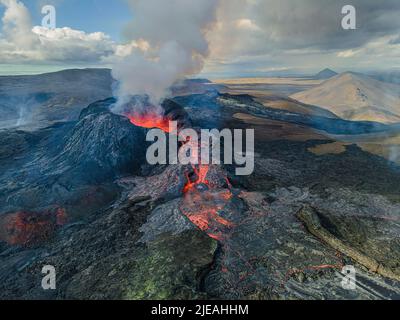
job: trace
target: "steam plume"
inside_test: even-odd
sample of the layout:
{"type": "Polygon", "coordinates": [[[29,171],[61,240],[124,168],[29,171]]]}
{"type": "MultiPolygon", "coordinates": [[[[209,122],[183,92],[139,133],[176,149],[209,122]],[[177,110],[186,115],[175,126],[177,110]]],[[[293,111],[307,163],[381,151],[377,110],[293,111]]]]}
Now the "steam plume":
{"type": "Polygon", "coordinates": [[[118,60],[113,67],[113,77],[120,82],[115,93],[119,100],[120,104],[125,102],[131,95],[148,95],[152,103],[157,104],[168,95],[168,89],[177,81],[187,76],[194,75],[201,71],[210,48],[206,39],[206,33],[213,25],[219,0],[203,0],[199,1],[181,0],[169,0],[167,6],[164,0],[129,0],[135,17],[125,32],[129,38],[139,44],[132,52],[118,60]]]}

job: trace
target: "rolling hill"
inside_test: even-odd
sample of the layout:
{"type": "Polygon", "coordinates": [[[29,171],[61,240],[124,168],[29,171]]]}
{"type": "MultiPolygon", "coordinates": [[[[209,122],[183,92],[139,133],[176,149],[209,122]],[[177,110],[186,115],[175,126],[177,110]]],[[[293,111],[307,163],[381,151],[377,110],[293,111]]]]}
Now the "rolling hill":
{"type": "Polygon", "coordinates": [[[358,73],[347,72],[336,76],[311,89],[292,95],[291,98],[304,103],[321,107],[326,109],[340,117],[347,120],[362,121],[373,121],[385,123],[393,123],[400,122],[400,85],[383,82],[358,73]]]}
{"type": "Polygon", "coordinates": [[[112,86],[113,80],[111,76],[111,70],[107,69],[70,69],[57,72],[37,75],[19,76],[0,76],[0,128],[18,127],[22,126],[31,128],[44,127],[54,122],[62,121],[76,120],[79,116],[81,110],[91,102],[104,99],[112,95],[112,86]]]}

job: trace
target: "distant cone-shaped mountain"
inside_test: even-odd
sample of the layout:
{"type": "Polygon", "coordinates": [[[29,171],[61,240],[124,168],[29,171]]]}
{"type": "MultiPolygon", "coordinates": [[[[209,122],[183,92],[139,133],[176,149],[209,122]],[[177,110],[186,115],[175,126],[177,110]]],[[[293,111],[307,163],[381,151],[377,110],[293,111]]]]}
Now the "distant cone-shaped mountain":
{"type": "Polygon", "coordinates": [[[321,71],[313,77],[316,79],[320,79],[322,80],[324,79],[328,79],[333,77],[339,74],[328,68],[327,68],[321,71]]]}
{"type": "Polygon", "coordinates": [[[336,76],[311,89],[292,95],[291,98],[307,104],[318,106],[326,109],[344,119],[359,121],[375,121],[385,123],[391,123],[400,122],[400,85],[380,81],[359,73],[347,72],[336,76]]]}

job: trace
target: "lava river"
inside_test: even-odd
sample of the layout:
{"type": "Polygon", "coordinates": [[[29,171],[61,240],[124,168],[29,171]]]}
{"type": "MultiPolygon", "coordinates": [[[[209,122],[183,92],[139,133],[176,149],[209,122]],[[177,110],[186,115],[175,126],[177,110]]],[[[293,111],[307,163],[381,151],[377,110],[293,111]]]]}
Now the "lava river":
{"type": "Polygon", "coordinates": [[[221,188],[214,185],[214,183],[209,181],[207,177],[210,167],[206,165],[200,165],[199,168],[193,167],[194,173],[194,178],[187,176],[188,181],[183,191],[184,193],[184,197],[180,207],[181,212],[194,224],[200,229],[208,234],[211,238],[222,241],[230,229],[234,227],[234,224],[227,219],[222,217],[222,214],[232,199],[233,195],[230,189],[221,188]]]}
{"type": "MultiPolygon", "coordinates": [[[[181,212],[195,225],[209,236],[214,239],[221,241],[229,230],[235,225],[227,219],[222,217],[221,214],[230,202],[233,196],[228,178],[224,176],[222,176],[222,171],[219,176],[209,175],[210,165],[192,165],[192,172],[188,172],[186,175],[187,182],[183,190],[183,199],[180,208],[181,212]],[[223,187],[215,181],[210,181],[209,176],[213,176],[214,180],[224,181],[225,186],[223,187]]],[[[162,130],[167,133],[170,133],[170,119],[161,115],[154,110],[150,110],[145,113],[141,112],[132,112],[125,115],[134,125],[146,128],[157,128],[162,130]]],[[[191,143],[188,139],[186,143],[191,143]]]]}

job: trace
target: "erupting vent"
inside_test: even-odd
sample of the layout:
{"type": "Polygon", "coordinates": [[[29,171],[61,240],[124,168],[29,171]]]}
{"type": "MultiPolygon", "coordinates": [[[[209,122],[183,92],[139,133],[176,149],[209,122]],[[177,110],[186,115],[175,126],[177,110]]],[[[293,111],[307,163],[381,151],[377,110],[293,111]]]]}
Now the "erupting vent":
{"type": "Polygon", "coordinates": [[[137,126],[150,129],[157,128],[162,130],[167,133],[170,133],[169,123],[172,121],[177,121],[179,129],[191,127],[191,122],[186,112],[183,107],[171,100],[166,99],[159,107],[151,105],[147,100],[138,102],[136,101],[126,105],[124,108],[123,114],[129,119],[131,123],[137,126]]]}
{"type": "Polygon", "coordinates": [[[125,115],[131,122],[133,124],[137,126],[151,129],[156,128],[160,129],[168,133],[170,132],[169,123],[171,119],[165,116],[160,114],[155,110],[148,110],[145,112],[134,111],[130,113],[126,113],[125,115]]]}

